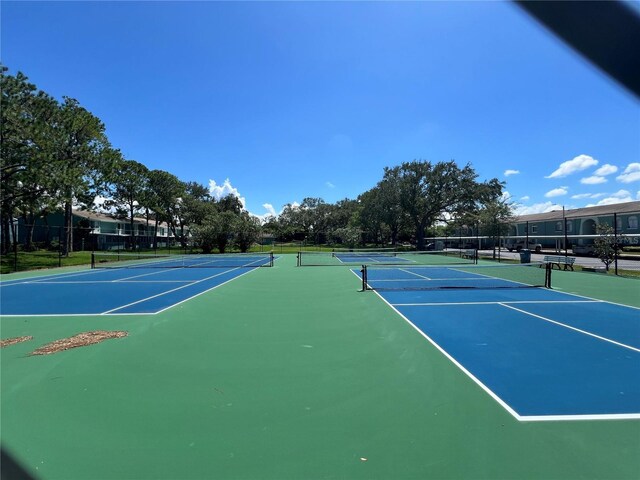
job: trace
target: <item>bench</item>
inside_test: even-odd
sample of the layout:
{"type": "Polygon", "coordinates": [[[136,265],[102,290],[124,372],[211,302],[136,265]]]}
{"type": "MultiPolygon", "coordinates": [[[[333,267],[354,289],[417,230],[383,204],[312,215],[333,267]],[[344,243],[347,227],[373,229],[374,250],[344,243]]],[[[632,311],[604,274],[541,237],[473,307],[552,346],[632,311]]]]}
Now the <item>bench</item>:
{"type": "Polygon", "coordinates": [[[575,262],[575,257],[559,256],[544,256],[543,260],[543,264],[551,265],[551,269],[555,266],[560,270],[562,265],[564,270],[569,269],[573,271],[574,270],[573,265],[575,262]]]}
{"type": "Polygon", "coordinates": [[[477,255],[475,249],[467,249],[461,252],[461,257],[467,259],[475,260],[477,255]]]}

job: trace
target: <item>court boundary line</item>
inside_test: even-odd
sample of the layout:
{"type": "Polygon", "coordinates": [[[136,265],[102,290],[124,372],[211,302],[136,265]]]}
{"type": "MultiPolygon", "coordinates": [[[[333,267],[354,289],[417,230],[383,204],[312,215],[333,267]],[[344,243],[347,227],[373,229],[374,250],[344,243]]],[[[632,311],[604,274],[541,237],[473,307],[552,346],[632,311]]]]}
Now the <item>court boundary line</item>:
{"type": "Polygon", "coordinates": [[[568,303],[572,304],[575,303],[607,303],[606,301],[598,300],[566,300],[568,301],[550,300],[546,301],[542,300],[515,300],[513,301],[487,301],[465,302],[432,302],[410,303],[394,303],[391,305],[398,306],[452,306],[475,305],[506,304],[545,304],[568,303]]]}
{"type": "Polygon", "coordinates": [[[618,346],[640,353],[640,349],[635,347],[630,346],[602,336],[577,328],[543,316],[502,303],[499,304],[502,306],[547,322],[563,327],[600,340],[611,343],[618,346]]]}
{"type": "MultiPolygon", "coordinates": [[[[126,308],[152,299],[157,298],[170,293],[195,285],[231,272],[238,270],[243,267],[237,267],[229,270],[225,270],[224,272],[220,272],[215,275],[210,276],[176,288],[157,294],[130,303],[101,313],[98,315],[107,315],[112,312],[126,308]]],[[[234,276],[233,279],[238,278],[243,275],[234,276]]]]}
{"type": "Polygon", "coordinates": [[[24,277],[26,278],[4,280],[0,282],[0,288],[7,287],[29,283],[39,283],[40,280],[48,280],[54,278],[64,278],[72,276],[86,275],[88,274],[99,273],[94,269],[86,268],[82,270],[76,270],[69,272],[57,273],[53,273],[40,276],[24,277]]]}
{"type": "MultiPolygon", "coordinates": [[[[85,317],[118,316],[133,316],[140,315],[144,316],[157,315],[166,311],[174,307],[213,290],[234,280],[250,273],[258,269],[258,267],[253,268],[249,268],[244,272],[210,288],[189,297],[155,312],[145,312],[131,313],[123,312],[119,313],[115,311],[140,302],[196,284],[236,270],[239,270],[244,267],[235,267],[230,270],[226,270],[210,277],[196,281],[189,281],[189,284],[137,301],[127,305],[121,306],[106,312],[94,313],[82,313],[62,314],[58,313],[50,314],[18,314],[10,315],[0,314],[0,318],[43,318],[48,317],[52,318],[59,317],[85,317]]],[[[116,283],[113,280],[106,283],[116,283]]],[[[90,273],[95,270],[89,270],[90,273]]],[[[99,283],[97,282],[89,282],[92,283],[99,283]]]]}
{"type": "MultiPolygon", "coordinates": [[[[483,390],[495,401],[519,422],[569,421],[610,420],[629,420],[640,419],[640,413],[618,414],[587,414],[565,415],[520,415],[513,408],[468,370],[442,347],[398,310],[377,291],[373,290],[376,295],[413,328],[483,390]]],[[[357,272],[352,269],[351,272],[362,281],[362,277],[359,276],[357,272]]],[[[597,302],[612,303],[595,299],[591,299],[597,302]]]]}

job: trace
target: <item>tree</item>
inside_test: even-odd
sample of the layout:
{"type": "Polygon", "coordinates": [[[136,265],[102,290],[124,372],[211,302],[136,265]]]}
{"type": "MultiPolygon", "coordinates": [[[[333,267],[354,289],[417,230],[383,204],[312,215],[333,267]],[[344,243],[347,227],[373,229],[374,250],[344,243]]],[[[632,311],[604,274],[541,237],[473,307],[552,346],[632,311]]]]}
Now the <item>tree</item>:
{"type": "Polygon", "coordinates": [[[596,224],[596,232],[599,236],[594,241],[594,250],[596,255],[604,264],[607,272],[609,270],[610,266],[615,260],[617,247],[616,236],[613,227],[608,224],[596,224]]]}
{"type": "Polygon", "coordinates": [[[208,188],[196,182],[188,182],[184,184],[184,196],[178,199],[173,209],[171,217],[173,221],[170,227],[175,237],[179,238],[181,243],[182,247],[186,247],[186,235],[185,230],[188,225],[198,225],[204,223],[206,217],[210,214],[212,201],[208,188]]]}
{"type": "MultiPolygon", "coordinates": [[[[418,249],[425,249],[425,229],[438,221],[447,223],[453,218],[459,218],[467,213],[476,211],[479,203],[491,190],[495,195],[502,185],[498,180],[494,179],[486,183],[480,184],[476,182],[477,175],[469,164],[461,169],[452,161],[433,164],[421,160],[402,164],[397,173],[401,195],[400,205],[414,226],[418,249]]],[[[391,169],[385,169],[385,179],[391,175],[391,169]]]]}
{"type": "MultiPolygon", "coordinates": [[[[50,153],[44,146],[42,140],[58,107],[57,102],[42,91],[37,91],[36,86],[28,82],[28,78],[20,72],[13,76],[7,74],[8,69],[0,64],[0,90],[1,94],[0,113],[0,198],[2,254],[7,253],[10,248],[9,240],[17,238],[14,219],[19,214],[25,216],[28,224],[33,224],[33,219],[54,204],[52,182],[59,170],[50,157],[50,153]]],[[[27,231],[27,243],[32,236],[27,231]]]]}
{"type": "Polygon", "coordinates": [[[103,123],[75,101],[67,96],[61,105],[52,97],[39,90],[20,72],[14,77],[7,74],[7,68],[0,65],[2,95],[0,141],[0,166],[3,252],[6,252],[8,235],[18,207],[29,222],[48,210],[62,208],[65,215],[65,235],[62,241],[65,255],[72,249],[72,209],[74,205],[90,205],[106,184],[105,180],[114,161],[115,155],[107,140],[103,123]]]}
{"type": "Polygon", "coordinates": [[[147,196],[149,179],[147,167],[140,163],[133,160],[120,160],[118,167],[118,172],[113,185],[112,198],[106,204],[115,208],[118,216],[128,219],[130,225],[131,241],[131,248],[136,249],[136,237],[135,224],[134,220],[137,213],[141,211],[145,197],[147,196]]]}
{"type": "Polygon", "coordinates": [[[95,197],[103,192],[107,181],[113,174],[114,167],[121,158],[119,152],[111,148],[106,137],[104,124],[80,105],[77,100],[64,96],[64,102],[57,110],[52,121],[48,123],[46,135],[42,135],[42,147],[47,153],[48,157],[56,164],[56,173],[53,178],[54,184],[53,188],[63,207],[64,213],[65,238],[63,240],[63,254],[67,255],[72,249],[72,210],[74,202],[90,205],[95,197]]]}
{"type": "Polygon", "coordinates": [[[247,212],[241,212],[236,219],[233,230],[234,234],[234,243],[240,250],[243,253],[247,252],[250,248],[252,244],[258,241],[260,237],[261,228],[259,219],[251,215],[247,212]]]}
{"type": "Polygon", "coordinates": [[[194,243],[201,248],[204,254],[210,254],[216,244],[218,232],[218,228],[217,224],[213,218],[209,217],[201,225],[195,225],[191,227],[191,233],[194,243]]]}
{"type": "Polygon", "coordinates": [[[148,173],[148,178],[147,191],[145,195],[145,205],[154,212],[155,222],[153,240],[155,249],[157,246],[157,232],[159,222],[165,222],[175,230],[173,215],[180,200],[186,195],[185,184],[174,175],[165,171],[159,170],[153,170],[148,173]]]}

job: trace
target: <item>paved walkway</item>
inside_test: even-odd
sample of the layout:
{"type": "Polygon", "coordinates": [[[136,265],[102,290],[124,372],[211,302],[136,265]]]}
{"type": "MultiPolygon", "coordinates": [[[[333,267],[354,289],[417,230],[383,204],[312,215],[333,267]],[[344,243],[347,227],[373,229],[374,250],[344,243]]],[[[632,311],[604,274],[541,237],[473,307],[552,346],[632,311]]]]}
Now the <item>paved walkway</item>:
{"type": "MultiPolygon", "coordinates": [[[[568,256],[577,258],[575,264],[587,267],[604,267],[604,265],[600,259],[593,257],[586,257],[576,256],[570,253],[568,256]]],[[[640,258],[636,260],[618,259],[618,268],[628,270],[640,270],[640,258]]],[[[564,255],[564,252],[550,252],[544,253],[539,254],[532,253],[531,258],[533,262],[542,261],[545,255],[564,255]]],[[[517,252],[508,252],[507,250],[503,250],[499,253],[501,259],[519,259],[521,255],[517,252]]],[[[492,250],[481,250],[479,253],[481,257],[487,257],[492,255],[492,250]]],[[[611,266],[612,270],[614,267],[612,264],[611,266]]],[[[496,256],[499,254],[496,251],[496,256]]]]}

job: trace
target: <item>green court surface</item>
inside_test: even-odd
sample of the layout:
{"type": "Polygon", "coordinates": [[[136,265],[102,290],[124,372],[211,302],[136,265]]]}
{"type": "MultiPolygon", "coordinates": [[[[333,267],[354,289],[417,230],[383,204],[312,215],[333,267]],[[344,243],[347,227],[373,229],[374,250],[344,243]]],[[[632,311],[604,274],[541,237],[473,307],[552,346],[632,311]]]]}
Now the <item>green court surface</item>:
{"type": "MultiPolygon", "coordinates": [[[[2,445],[37,478],[48,479],[543,479],[631,479],[640,477],[640,420],[519,422],[372,292],[357,292],[362,284],[348,268],[296,267],[295,255],[283,255],[272,268],[259,269],[157,315],[54,317],[1,317],[2,339],[30,335],[35,339],[1,350],[1,421],[2,445]],[[45,343],[81,332],[100,329],[128,331],[128,337],[46,356],[29,356],[30,352],[45,343]]],[[[637,280],[569,272],[554,272],[554,289],[640,307],[637,280]]]]}

